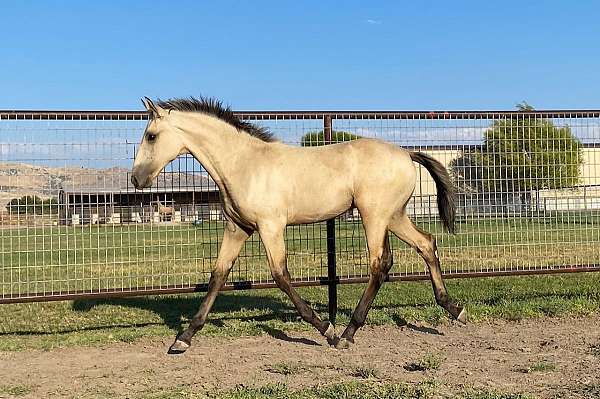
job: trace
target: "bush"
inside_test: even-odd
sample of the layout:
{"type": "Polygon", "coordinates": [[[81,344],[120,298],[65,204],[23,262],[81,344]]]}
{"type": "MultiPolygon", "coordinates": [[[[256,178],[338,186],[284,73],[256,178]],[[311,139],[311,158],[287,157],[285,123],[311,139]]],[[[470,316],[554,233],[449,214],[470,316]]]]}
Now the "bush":
{"type": "MultiPolygon", "coordinates": [[[[323,130],[315,132],[310,132],[302,136],[301,141],[301,146],[305,147],[316,146],[321,146],[326,144],[323,130]]],[[[331,142],[326,143],[329,144],[338,143],[342,142],[349,141],[361,138],[361,136],[349,132],[341,131],[337,131],[333,130],[331,136],[331,142]]]]}
{"type": "Polygon", "coordinates": [[[46,214],[54,214],[58,212],[58,203],[56,199],[51,198],[44,200],[37,196],[24,196],[20,198],[14,198],[8,203],[6,207],[9,212],[13,214],[33,214],[37,215],[46,214]]]}

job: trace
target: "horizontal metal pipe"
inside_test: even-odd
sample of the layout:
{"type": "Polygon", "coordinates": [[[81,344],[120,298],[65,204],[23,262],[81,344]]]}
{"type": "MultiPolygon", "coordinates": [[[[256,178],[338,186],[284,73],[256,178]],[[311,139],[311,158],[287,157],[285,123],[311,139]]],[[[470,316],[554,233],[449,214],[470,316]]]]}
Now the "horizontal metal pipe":
{"type": "MultiPolygon", "coordinates": [[[[336,119],[467,119],[528,118],[532,117],[553,118],[600,118],[600,110],[591,110],[546,110],[524,111],[236,111],[235,114],[244,119],[255,120],[284,120],[307,119],[322,119],[326,116],[336,119]]],[[[147,120],[149,114],[145,111],[59,111],[37,110],[0,110],[0,120],[147,120]]]]}
{"type": "MultiPolygon", "coordinates": [[[[0,304],[7,303],[15,303],[38,302],[70,300],[104,298],[113,298],[169,294],[175,294],[199,292],[206,292],[208,288],[208,284],[198,284],[194,286],[180,287],[176,286],[154,287],[150,287],[142,289],[125,289],[121,288],[109,289],[102,289],[94,292],[84,291],[71,291],[54,294],[40,293],[16,294],[0,298],[0,304]]],[[[267,282],[255,283],[248,281],[243,281],[225,285],[220,291],[224,291],[276,288],[278,286],[273,282],[267,282]]],[[[316,286],[328,284],[327,278],[321,280],[311,281],[295,281],[291,283],[296,287],[311,286],[316,286]]]]}
{"type": "MultiPolygon", "coordinates": [[[[86,299],[114,298],[168,294],[177,294],[197,292],[206,292],[208,284],[199,284],[191,287],[177,287],[173,286],[161,287],[151,287],[142,290],[128,289],[104,289],[93,292],[79,291],[74,291],[55,294],[38,293],[16,294],[0,298],[0,304],[56,301],[86,299]]],[[[571,265],[547,269],[532,269],[497,271],[464,271],[452,272],[444,274],[444,279],[473,278],[556,274],[571,273],[600,272],[600,263],[590,265],[571,265]]],[[[230,283],[223,287],[222,291],[276,288],[276,284],[272,282],[253,283],[249,281],[230,283]]],[[[390,282],[407,281],[420,281],[429,279],[429,275],[424,273],[401,275],[391,275],[385,280],[390,282]]],[[[329,285],[328,278],[322,278],[318,280],[306,281],[296,280],[292,282],[292,286],[299,287],[329,285]]],[[[337,279],[337,284],[352,284],[368,282],[369,278],[365,276],[358,276],[354,277],[342,277],[337,279]]]]}
{"type": "Polygon", "coordinates": [[[298,119],[322,119],[326,116],[336,119],[363,119],[367,120],[372,119],[414,119],[418,120],[425,119],[439,119],[443,120],[450,119],[489,119],[512,118],[529,118],[533,117],[544,118],[595,118],[600,117],[600,110],[538,110],[534,111],[420,111],[286,111],[252,112],[240,111],[235,113],[244,119],[255,120],[275,120],[298,119]]]}

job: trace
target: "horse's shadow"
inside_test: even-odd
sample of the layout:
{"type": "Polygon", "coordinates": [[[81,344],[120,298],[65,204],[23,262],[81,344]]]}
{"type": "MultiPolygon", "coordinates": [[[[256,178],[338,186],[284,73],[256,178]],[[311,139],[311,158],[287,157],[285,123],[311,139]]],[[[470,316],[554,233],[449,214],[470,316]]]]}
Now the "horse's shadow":
{"type": "MultiPolygon", "coordinates": [[[[165,325],[174,332],[181,333],[198,309],[204,293],[167,296],[152,296],[144,297],[83,299],[73,301],[72,310],[80,312],[88,312],[97,307],[108,306],[127,309],[143,310],[158,316],[161,321],[123,321],[123,317],[119,317],[118,321],[92,326],[49,332],[47,334],[66,333],[77,331],[89,331],[116,328],[131,328],[155,325],[165,325]]],[[[234,320],[240,322],[253,322],[255,327],[276,339],[308,345],[322,345],[309,338],[290,336],[283,331],[273,326],[273,321],[291,321],[300,320],[295,308],[285,297],[279,297],[271,295],[260,295],[256,293],[247,294],[242,291],[218,296],[206,323],[215,327],[224,327],[227,320],[234,320]],[[259,314],[245,316],[244,311],[249,309],[260,310],[259,314]]],[[[397,326],[404,327],[423,333],[442,335],[439,331],[433,328],[419,326],[409,323],[397,314],[391,316],[397,326]]],[[[338,309],[338,315],[343,320],[349,320],[352,315],[352,309],[344,307],[338,309]]],[[[317,313],[327,314],[327,304],[315,303],[312,305],[317,313]]],[[[46,334],[38,331],[23,331],[13,331],[9,334],[28,335],[46,334]]],[[[399,307],[411,306],[407,304],[395,304],[399,307]]],[[[382,308],[387,306],[374,305],[374,308],[382,308]]]]}
{"type": "MultiPolygon", "coordinates": [[[[294,306],[283,298],[278,298],[271,296],[253,294],[249,295],[238,292],[233,295],[220,295],[214,304],[211,314],[219,314],[219,317],[208,317],[207,324],[217,327],[224,327],[224,320],[234,320],[242,322],[253,322],[267,334],[276,339],[310,345],[321,345],[314,341],[306,338],[291,337],[283,331],[273,327],[271,321],[286,320],[300,320],[294,306]],[[258,309],[263,311],[261,315],[245,316],[240,316],[240,312],[249,309],[258,309]]],[[[144,297],[104,299],[95,299],[77,300],[73,302],[72,308],[77,311],[86,312],[98,306],[110,305],[149,311],[157,315],[162,319],[162,323],[147,323],[143,325],[156,324],[163,324],[180,334],[189,321],[197,311],[203,296],[195,295],[144,297]]],[[[396,314],[392,314],[392,318],[395,324],[400,327],[405,327],[418,332],[437,335],[444,335],[434,328],[414,325],[396,314]]],[[[352,314],[352,309],[338,309],[338,314],[350,320],[352,314]]],[[[317,313],[327,313],[326,304],[312,304],[317,313]]],[[[121,327],[125,326],[120,324],[119,326],[110,325],[105,327],[121,327]]],[[[141,326],[132,322],[131,326],[141,326]]]]}
{"type": "MultiPolygon", "coordinates": [[[[297,320],[299,317],[294,307],[286,301],[272,296],[236,293],[235,295],[220,295],[214,305],[210,315],[220,314],[216,317],[208,317],[206,324],[218,327],[225,327],[224,320],[234,320],[242,322],[254,322],[258,328],[274,338],[290,342],[300,343],[308,345],[321,345],[311,339],[291,337],[283,331],[273,327],[270,321],[285,320],[297,320]],[[263,311],[260,315],[240,316],[240,312],[248,309],[257,309],[263,311]]],[[[157,315],[162,319],[162,323],[148,323],[143,325],[155,324],[153,325],[163,324],[179,334],[198,310],[203,296],[195,295],[98,299],[74,300],[72,307],[75,311],[86,312],[91,310],[95,307],[109,305],[148,311],[157,315]]],[[[324,311],[325,307],[321,305],[314,305],[317,312],[324,311]]],[[[107,324],[106,328],[115,327],[107,324]]],[[[132,322],[131,326],[139,326],[132,322]]],[[[124,327],[120,323],[119,327],[124,327]]]]}
{"type": "MultiPolygon", "coordinates": [[[[444,335],[443,333],[433,327],[419,326],[409,322],[398,314],[394,313],[389,315],[397,327],[404,327],[417,332],[435,335],[444,335]]],[[[349,320],[352,315],[352,311],[348,309],[338,309],[338,314],[344,314],[349,320]]],[[[388,306],[378,306],[376,305],[371,308],[374,309],[381,309],[388,308],[388,306]]],[[[412,306],[407,304],[402,304],[397,307],[407,307],[412,306]]]]}
{"type": "Polygon", "coordinates": [[[393,314],[391,317],[394,321],[398,327],[405,327],[418,332],[435,335],[445,335],[437,329],[430,327],[422,326],[418,326],[409,322],[397,314],[393,314]]]}

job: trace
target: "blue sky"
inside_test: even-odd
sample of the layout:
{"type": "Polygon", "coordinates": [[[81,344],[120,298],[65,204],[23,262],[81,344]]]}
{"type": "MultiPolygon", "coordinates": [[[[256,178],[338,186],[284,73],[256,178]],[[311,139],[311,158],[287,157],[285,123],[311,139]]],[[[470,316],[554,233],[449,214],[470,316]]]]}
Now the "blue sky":
{"type": "Polygon", "coordinates": [[[0,30],[3,40],[0,55],[0,109],[141,109],[140,96],[166,97],[204,94],[219,97],[239,110],[314,109],[423,110],[470,109],[512,109],[515,103],[524,99],[538,108],[600,108],[600,3],[591,1],[504,1],[500,2],[300,1],[189,1],[167,2],[105,1],[99,2],[31,1],[3,3],[0,15],[0,30]]]}

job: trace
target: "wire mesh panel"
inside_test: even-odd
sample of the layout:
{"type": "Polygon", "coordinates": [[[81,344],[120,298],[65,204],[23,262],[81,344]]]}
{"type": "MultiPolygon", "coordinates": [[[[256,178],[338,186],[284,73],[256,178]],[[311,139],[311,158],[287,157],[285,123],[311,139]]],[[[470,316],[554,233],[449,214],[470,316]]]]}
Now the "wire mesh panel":
{"type": "MultiPolygon", "coordinates": [[[[181,156],[167,166],[149,190],[135,190],[129,181],[135,151],[148,119],[143,112],[46,112],[0,111],[0,298],[1,302],[65,298],[83,295],[117,295],[198,290],[205,287],[217,255],[225,222],[217,186],[199,163],[189,156],[181,156]]],[[[559,111],[555,112],[480,112],[462,113],[386,112],[303,112],[239,113],[240,117],[269,128],[281,142],[298,146],[322,145],[363,137],[376,137],[411,150],[426,152],[442,162],[452,173],[458,190],[458,234],[443,233],[437,210],[435,185],[426,170],[419,166],[415,193],[405,210],[419,227],[436,235],[444,273],[454,275],[567,269],[588,270],[598,266],[600,235],[600,113],[559,111]]],[[[325,223],[287,227],[286,238],[290,271],[297,284],[324,284],[328,278],[327,228],[325,223]]],[[[341,282],[368,278],[368,256],[359,212],[352,208],[335,220],[337,272],[341,282]]],[[[230,276],[227,288],[273,287],[262,245],[256,233],[247,241],[230,276]]],[[[426,277],[422,261],[415,252],[393,236],[392,240],[395,262],[393,277],[426,277]]]]}
{"type": "MultiPolygon", "coordinates": [[[[457,187],[457,235],[450,235],[444,232],[437,213],[436,185],[426,170],[418,165],[418,179],[413,197],[407,205],[406,212],[420,228],[436,236],[443,271],[446,275],[519,273],[595,269],[600,263],[600,122],[598,112],[528,112],[427,113],[345,114],[334,115],[334,128],[339,137],[359,135],[380,138],[412,151],[422,151],[434,157],[447,167],[457,187]]],[[[340,279],[368,275],[366,244],[357,212],[340,219],[338,225],[338,266],[340,279]]],[[[426,274],[424,263],[416,252],[392,236],[395,265],[391,277],[413,277],[426,274]]]]}
{"type": "MultiPolygon", "coordinates": [[[[216,258],[225,223],[217,186],[200,164],[190,156],[183,156],[168,164],[149,190],[135,190],[130,182],[130,171],[138,144],[147,122],[146,113],[2,113],[0,130],[0,300],[56,299],[84,295],[166,292],[202,289],[208,280],[216,258]]],[[[289,267],[297,282],[318,284],[327,273],[326,233],[323,223],[304,226],[290,226],[286,232],[289,254],[289,267]]],[[[229,287],[273,286],[262,245],[256,234],[246,242],[228,282],[229,287]]],[[[319,128],[323,122],[315,119],[308,120],[262,121],[283,141],[297,144],[302,135],[319,128]]]]}

